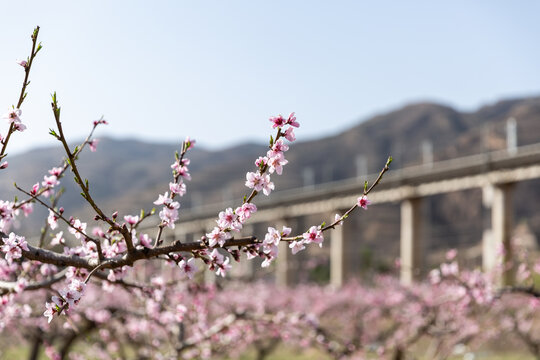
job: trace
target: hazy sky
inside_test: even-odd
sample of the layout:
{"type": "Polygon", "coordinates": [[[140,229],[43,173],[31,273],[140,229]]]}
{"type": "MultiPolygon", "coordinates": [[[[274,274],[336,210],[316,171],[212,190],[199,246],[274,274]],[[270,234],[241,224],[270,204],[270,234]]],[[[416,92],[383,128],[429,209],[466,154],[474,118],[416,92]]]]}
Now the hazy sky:
{"type": "MultiPolygon", "coordinates": [[[[40,38],[44,46],[32,71],[28,97],[23,106],[23,121],[30,129],[15,137],[9,148],[11,153],[54,142],[46,132],[54,125],[50,105],[50,93],[57,91],[63,111],[63,121],[69,138],[78,139],[86,134],[92,121],[103,115],[111,124],[97,136],[134,137],[151,141],[179,141],[188,135],[215,149],[241,142],[266,140],[270,132],[269,115],[296,111],[302,125],[297,134],[301,140],[339,131],[373,114],[393,109],[407,103],[427,100],[442,102],[466,110],[503,98],[540,94],[540,20],[540,1],[370,1],[104,1],[3,1],[0,25],[0,109],[2,113],[17,100],[24,72],[14,61],[27,56],[30,46],[29,36],[35,24],[41,26],[40,38]]],[[[7,127],[4,123],[0,129],[4,134],[7,127]]]]}

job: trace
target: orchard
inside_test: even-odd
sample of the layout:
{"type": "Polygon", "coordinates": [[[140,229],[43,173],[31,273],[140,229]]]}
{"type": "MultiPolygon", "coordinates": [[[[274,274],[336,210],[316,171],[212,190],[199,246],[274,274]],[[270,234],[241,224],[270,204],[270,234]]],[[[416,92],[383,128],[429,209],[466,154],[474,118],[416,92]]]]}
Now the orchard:
{"type": "MultiPolygon", "coordinates": [[[[167,228],[174,229],[182,213],[182,197],[189,191],[190,171],[189,153],[196,141],[187,137],[171,157],[171,179],[168,187],[158,194],[148,210],[134,210],[131,214],[106,213],[93,198],[92,185],[85,177],[84,165],[79,162],[80,153],[98,151],[98,139],[93,137],[95,129],[109,123],[102,118],[89,125],[89,135],[79,145],[72,147],[63,130],[60,96],[53,92],[51,102],[51,136],[57,140],[66,155],[29,189],[14,184],[20,195],[16,199],[0,199],[0,327],[2,352],[17,343],[27,359],[37,359],[44,354],[51,359],[165,359],[234,358],[250,354],[262,360],[285,348],[296,354],[306,353],[329,359],[417,359],[474,358],[475,351],[502,338],[540,360],[540,290],[534,285],[540,275],[540,261],[516,248],[513,262],[517,271],[515,285],[503,287],[496,281],[505,268],[502,264],[492,273],[461,269],[456,259],[456,251],[450,251],[445,262],[431,272],[426,282],[403,286],[391,276],[379,276],[366,283],[352,282],[339,289],[306,284],[290,288],[280,287],[261,281],[250,283],[229,277],[230,270],[242,259],[262,259],[262,267],[269,267],[279,255],[279,244],[285,242],[293,256],[311,246],[322,246],[327,232],[372,206],[368,196],[383,179],[392,161],[391,157],[383,164],[377,178],[365,182],[364,190],[345,213],[302,229],[270,226],[264,238],[238,235],[257,210],[257,196],[270,196],[275,189],[272,178],[282,174],[288,164],[285,154],[296,138],[295,131],[300,125],[294,113],[269,117],[269,126],[272,130],[267,152],[254,160],[253,169],[245,174],[246,195],[237,204],[216,214],[216,226],[193,242],[165,241],[163,234],[167,228]],[[67,214],[62,207],[62,183],[71,178],[77,183],[82,197],[94,213],[93,219],[80,219],[67,214]],[[18,227],[37,205],[49,211],[39,241],[32,243],[18,233],[18,227]],[[229,280],[209,285],[202,283],[200,275],[206,271],[229,280]],[[152,276],[141,280],[135,273],[142,268],[152,276]],[[151,219],[159,219],[151,234],[146,225],[151,219]]],[[[24,77],[18,100],[3,116],[8,128],[1,135],[0,170],[9,167],[8,146],[12,136],[24,136],[24,130],[33,124],[23,114],[32,67],[42,48],[38,26],[32,34],[31,55],[16,63],[24,77]]]]}

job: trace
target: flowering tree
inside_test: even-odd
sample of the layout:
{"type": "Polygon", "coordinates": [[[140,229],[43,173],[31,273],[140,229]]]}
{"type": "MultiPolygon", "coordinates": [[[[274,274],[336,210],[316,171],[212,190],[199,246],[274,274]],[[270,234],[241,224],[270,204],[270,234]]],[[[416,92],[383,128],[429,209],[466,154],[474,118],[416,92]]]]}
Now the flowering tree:
{"type": "MultiPolygon", "coordinates": [[[[215,227],[199,240],[188,243],[177,241],[165,245],[162,236],[165,228],[174,229],[179,216],[180,199],[186,192],[186,181],[190,180],[188,152],[196,143],[188,138],[184,141],[172,165],[172,178],[167,191],[159,195],[154,204],[162,207],[158,214],[160,220],[154,237],[146,233],[139,232],[139,227],[156,211],[142,212],[138,215],[106,214],[94,200],[90,185],[78,163],[79,155],[88,148],[96,152],[97,140],[93,138],[94,129],[108,122],[103,119],[94,121],[89,136],[75,148],[70,147],[63,130],[60,106],[55,92],[51,103],[55,126],[49,134],[59,141],[65,152],[65,157],[54,167],[29,189],[14,185],[24,195],[24,199],[0,200],[1,261],[0,265],[2,304],[2,311],[18,306],[17,294],[44,288],[56,294],[45,305],[44,315],[50,323],[55,316],[71,312],[81,300],[91,279],[108,284],[115,284],[123,279],[137,261],[154,259],[170,262],[176,265],[180,273],[190,280],[198,269],[205,267],[223,277],[231,267],[231,258],[238,261],[243,252],[248,259],[259,257],[264,259],[262,267],[269,266],[278,254],[278,243],[288,242],[292,252],[297,253],[312,243],[321,245],[326,231],[337,226],[359,207],[366,209],[369,202],[367,195],[379,182],[391,161],[390,157],[375,181],[369,187],[367,181],[363,193],[347,212],[326,225],[311,226],[308,231],[293,235],[291,228],[276,229],[270,226],[264,239],[234,236],[257,210],[254,200],[259,193],[269,196],[275,187],[270,176],[282,174],[283,168],[288,162],[283,154],[290,148],[286,143],[295,141],[294,129],[300,126],[293,112],[287,118],[280,115],[269,118],[276,135],[270,137],[269,150],[255,161],[255,170],[246,174],[246,186],[249,190],[239,207],[225,209],[218,214],[215,227]],[[60,204],[62,191],[57,189],[68,171],[72,173],[84,199],[95,212],[93,227],[87,221],[67,216],[60,204]],[[48,209],[47,223],[37,244],[30,244],[12,229],[14,221],[17,217],[31,213],[36,203],[48,209]],[[58,228],[61,222],[67,227],[71,240],[58,228]],[[49,239],[49,231],[58,231],[49,239]]],[[[4,116],[9,125],[7,135],[2,137],[1,168],[5,169],[8,165],[6,152],[11,136],[26,129],[22,119],[22,109],[33,63],[42,46],[38,42],[39,26],[32,33],[32,48],[29,58],[18,62],[25,74],[19,100],[4,116]]],[[[1,328],[5,321],[0,321],[1,328]]]]}
{"type": "MultiPolygon", "coordinates": [[[[190,177],[188,153],[196,141],[187,138],[173,159],[170,185],[153,203],[162,209],[131,214],[105,213],[94,200],[90,186],[77,159],[84,150],[97,151],[97,139],[93,138],[94,129],[108,123],[103,119],[94,121],[87,138],[73,149],[69,146],[62,127],[61,112],[57,96],[53,94],[51,103],[55,127],[49,133],[63,146],[65,157],[29,189],[15,185],[24,198],[0,201],[0,330],[9,338],[23,339],[31,345],[30,359],[36,359],[42,346],[50,358],[84,358],[72,350],[80,339],[92,339],[85,352],[99,358],[127,358],[133,350],[142,358],[199,358],[235,356],[253,347],[261,360],[282,342],[297,348],[316,347],[333,358],[363,358],[374,353],[380,357],[403,359],[419,342],[428,341],[434,344],[425,356],[444,359],[454,352],[457,344],[471,347],[510,332],[534,354],[539,357],[538,320],[539,294],[533,283],[533,273],[540,273],[540,264],[518,258],[521,286],[499,289],[487,273],[460,271],[453,254],[430,275],[431,283],[403,287],[391,278],[375,279],[376,286],[350,284],[340,290],[305,285],[294,289],[278,288],[262,283],[251,286],[233,282],[223,289],[202,285],[194,278],[207,269],[224,278],[234,262],[244,256],[248,259],[262,258],[262,267],[268,267],[278,255],[278,244],[285,241],[294,255],[312,244],[322,245],[325,232],[340,225],[358,208],[368,209],[368,196],[389,169],[390,157],[373,183],[365,183],[364,190],[349,210],[326,223],[311,226],[295,235],[290,227],[270,228],[262,240],[253,236],[239,237],[238,233],[257,210],[254,200],[261,193],[268,197],[275,188],[271,176],[281,175],[287,162],[284,154],[295,139],[294,129],[300,126],[294,114],[269,118],[276,135],[271,136],[267,153],[255,160],[255,170],[246,174],[247,193],[237,207],[225,209],[216,216],[216,226],[196,241],[164,243],[165,228],[174,229],[190,177]],[[62,190],[58,187],[68,172],[72,173],[84,199],[96,213],[92,223],[66,215],[61,205],[62,190]],[[13,228],[15,220],[32,212],[35,203],[48,209],[46,224],[37,243],[31,244],[13,228]],[[151,270],[153,277],[137,281],[130,274],[137,265],[151,270]],[[146,220],[156,215],[160,218],[154,235],[142,230],[146,220]],[[164,272],[157,262],[173,270],[164,272]]],[[[27,129],[21,115],[33,61],[41,48],[36,27],[32,35],[32,48],[29,58],[18,62],[25,74],[19,100],[4,116],[9,125],[6,135],[1,137],[0,170],[8,167],[7,148],[11,137],[27,129]]]]}
{"type": "MultiPolygon", "coordinates": [[[[539,357],[540,293],[529,286],[530,277],[524,278],[518,287],[497,289],[493,287],[488,275],[475,271],[462,271],[452,257],[432,272],[430,283],[401,286],[394,277],[377,277],[371,286],[352,282],[340,289],[308,285],[291,288],[277,287],[261,282],[248,285],[234,281],[222,288],[182,281],[182,274],[177,271],[150,271],[155,274],[148,283],[124,280],[100,286],[95,280],[89,283],[79,305],[69,310],[66,324],[59,321],[48,323],[38,310],[49,291],[19,294],[20,300],[27,304],[5,314],[5,334],[20,341],[27,341],[37,350],[42,343],[51,358],[84,358],[89,355],[104,359],[124,358],[134,350],[140,358],[230,358],[254,350],[258,359],[263,359],[278,347],[286,346],[299,351],[314,348],[334,359],[361,359],[373,356],[383,359],[404,359],[411,355],[444,360],[452,355],[463,355],[505,338],[505,346],[526,347],[534,356],[539,357]],[[90,343],[82,352],[76,349],[77,342],[90,343]]],[[[178,269],[174,261],[166,264],[169,269],[178,269]]]]}

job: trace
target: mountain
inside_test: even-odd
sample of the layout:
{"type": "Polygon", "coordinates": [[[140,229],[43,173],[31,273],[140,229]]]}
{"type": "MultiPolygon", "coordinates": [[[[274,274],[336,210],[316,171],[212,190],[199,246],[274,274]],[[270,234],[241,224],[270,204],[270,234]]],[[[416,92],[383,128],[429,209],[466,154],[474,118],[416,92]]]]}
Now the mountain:
{"type": "MultiPolygon", "coordinates": [[[[540,142],[540,96],[500,101],[471,112],[462,112],[447,106],[431,103],[416,103],[360,122],[350,129],[328,137],[293,144],[286,156],[289,161],[282,176],[273,178],[278,190],[302,187],[307,175],[317,184],[357,176],[357,163],[364,161],[366,172],[373,173],[383,165],[388,155],[392,155],[395,160],[392,165],[394,169],[422,163],[422,147],[431,148],[434,161],[441,160],[504,148],[506,144],[506,120],[512,116],[517,122],[519,146],[540,142]]],[[[141,208],[150,209],[158,194],[166,191],[171,178],[170,165],[174,160],[174,152],[181,144],[155,144],[134,140],[121,140],[102,138],[96,153],[84,152],[79,163],[81,173],[90,181],[90,189],[96,201],[109,213],[118,210],[122,214],[137,214],[141,208]]],[[[245,191],[245,172],[254,168],[253,161],[266,152],[265,144],[243,144],[238,146],[217,151],[210,151],[196,147],[190,152],[192,181],[188,183],[188,193],[182,200],[182,208],[237,198],[239,203],[245,191]]],[[[432,240],[430,247],[442,244],[454,246],[479,242],[482,226],[481,195],[479,190],[464,192],[427,199],[426,215],[430,220],[428,234],[432,240]]],[[[41,179],[48,169],[59,164],[62,154],[59,148],[42,148],[8,158],[10,165],[0,179],[0,198],[5,199],[16,194],[12,185],[14,181],[27,188],[41,179]]],[[[540,208],[529,199],[540,199],[540,187],[537,181],[520,184],[516,190],[517,221],[525,220],[536,236],[540,238],[540,208]]],[[[370,215],[364,234],[367,243],[376,243],[382,234],[396,233],[400,214],[395,207],[380,217],[370,215]]],[[[69,175],[62,182],[68,189],[61,202],[68,214],[92,216],[89,207],[85,206],[69,175]]],[[[23,232],[35,234],[38,230],[34,225],[23,232]]],[[[45,211],[40,209],[34,217],[45,215],[45,211]]]]}

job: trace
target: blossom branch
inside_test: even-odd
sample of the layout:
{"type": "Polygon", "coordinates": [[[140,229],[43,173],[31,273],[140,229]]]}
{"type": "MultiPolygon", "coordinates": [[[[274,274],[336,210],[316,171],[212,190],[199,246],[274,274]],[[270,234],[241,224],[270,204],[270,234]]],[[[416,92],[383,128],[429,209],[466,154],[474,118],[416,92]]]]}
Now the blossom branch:
{"type": "MultiPolygon", "coordinates": [[[[379,173],[376,179],[371,186],[367,189],[367,180],[364,188],[363,196],[367,196],[380,182],[387,171],[389,171],[389,166],[393,160],[391,156],[390,156],[382,170],[379,173]]],[[[355,203],[350,209],[346,211],[340,219],[338,219],[329,225],[322,228],[321,231],[325,231],[331,228],[334,229],[336,225],[348,217],[353,211],[359,207],[359,203],[355,203]]]]}
{"type": "MultiPolygon", "coordinates": [[[[373,184],[367,189],[367,181],[364,189],[363,196],[367,196],[380,182],[387,171],[389,171],[389,166],[392,161],[391,155],[387,160],[387,161],[384,167],[382,168],[373,184]]],[[[343,221],[354,211],[359,207],[359,203],[355,203],[352,207],[347,210],[341,217],[337,219],[333,222],[328,225],[321,227],[320,231],[324,232],[334,228],[343,221]]],[[[290,242],[299,240],[303,238],[303,234],[290,237],[282,237],[280,240],[290,242]]]]}
{"type": "MultiPolygon", "coordinates": [[[[112,269],[127,265],[131,265],[137,260],[153,258],[168,254],[181,252],[194,253],[204,250],[209,249],[209,245],[202,241],[197,241],[189,243],[183,243],[176,241],[171,245],[162,247],[150,248],[144,248],[140,250],[133,249],[125,254],[114,258],[104,259],[101,269],[112,269]]],[[[94,270],[98,264],[94,259],[89,259],[64,255],[47,250],[38,248],[28,245],[29,251],[23,250],[23,255],[29,259],[62,266],[72,266],[85,269],[94,270]]],[[[238,247],[260,244],[261,242],[257,237],[253,236],[248,237],[232,238],[225,240],[221,248],[238,247]]],[[[388,161],[377,178],[380,179],[388,169],[388,161]]],[[[294,237],[290,238],[284,237],[280,241],[292,241],[300,237],[294,237]]],[[[35,199],[38,201],[50,209],[50,207],[39,199],[35,199]]],[[[350,214],[357,206],[356,203],[349,211],[350,214]]],[[[367,190],[372,191],[378,182],[367,190]]],[[[324,231],[326,231],[332,226],[327,226],[324,231]]],[[[64,217],[65,222],[71,225],[64,217]]],[[[23,192],[31,196],[23,190],[18,188],[23,192]]],[[[61,214],[55,212],[60,218],[61,214]]]]}
{"type": "MultiPolygon", "coordinates": [[[[176,159],[175,164],[178,164],[178,169],[173,169],[173,185],[179,185],[179,180],[182,175],[182,172],[178,170],[184,165],[184,158],[186,153],[192,146],[192,140],[187,139],[189,140],[182,142],[182,150],[179,156],[177,151],[175,155],[176,159]]],[[[152,248],[154,248],[162,244],[163,240],[161,238],[163,231],[167,224],[163,219],[158,226],[158,230],[155,241],[152,248]]],[[[169,203],[172,203],[177,194],[171,187],[171,192],[169,196],[169,203]]]]}
{"type": "MultiPolygon", "coordinates": [[[[272,150],[272,145],[278,140],[279,140],[282,135],[281,129],[282,128],[278,127],[275,139],[271,139],[269,147],[270,150],[272,150]]],[[[253,189],[250,195],[245,199],[244,203],[251,203],[254,198],[258,195],[258,191],[254,189],[253,189]]],[[[267,172],[268,168],[268,164],[261,164],[259,168],[259,174],[262,175],[267,172]]]]}
{"type": "MultiPolygon", "coordinates": [[[[40,29],[38,25],[34,30],[31,36],[32,42],[32,47],[30,55],[28,61],[24,61],[19,64],[24,66],[25,71],[25,75],[19,98],[17,105],[15,109],[19,110],[23,103],[27,95],[26,90],[27,86],[31,83],[28,80],[32,64],[34,59],[37,54],[42,48],[41,43],[37,44],[37,40],[40,29]]],[[[7,156],[6,151],[9,140],[11,136],[17,129],[17,125],[14,120],[10,125],[6,138],[2,142],[2,148],[0,152],[0,161],[7,156]]]]}
{"type": "MultiPolygon", "coordinates": [[[[30,283],[25,285],[24,290],[25,291],[39,290],[40,289],[49,287],[65,278],[67,271],[66,269],[63,270],[44,280],[43,281],[30,283]]],[[[7,293],[16,291],[18,287],[18,282],[12,282],[0,281],[0,295],[7,293]]]]}
{"type": "Polygon", "coordinates": [[[100,219],[108,223],[112,229],[119,231],[123,236],[129,251],[133,250],[134,248],[130,232],[125,226],[121,226],[113,220],[106,216],[93,199],[89,191],[88,180],[83,180],[76,164],[76,158],[75,154],[78,154],[78,149],[72,153],[69,147],[63,131],[62,123],[61,123],[60,118],[61,108],[58,106],[56,94],[55,92],[52,97],[52,102],[51,104],[58,131],[56,138],[61,142],[68,157],[68,161],[75,176],[75,180],[81,189],[83,198],[87,201],[94,210],[100,219]]]}
{"type": "MultiPolygon", "coordinates": [[[[112,258],[104,259],[101,269],[113,269],[128,265],[129,266],[133,265],[137,260],[156,258],[162,255],[177,252],[192,252],[207,249],[207,245],[203,242],[197,241],[198,242],[184,243],[177,242],[173,245],[154,249],[145,248],[141,250],[136,249],[126,254],[112,258]]],[[[38,248],[28,244],[29,250],[22,250],[22,254],[25,258],[43,263],[61,266],[70,266],[92,270],[99,265],[98,259],[90,258],[86,258],[57,253],[50,250],[38,248]]],[[[223,247],[243,246],[257,244],[259,241],[255,236],[227,240],[223,247]]],[[[0,240],[0,245],[4,243],[0,240]]]]}
{"type": "Polygon", "coordinates": [[[21,188],[15,183],[14,185],[16,189],[30,197],[31,199],[35,200],[45,207],[49,210],[53,212],[57,218],[62,220],[70,227],[90,241],[95,242],[97,247],[100,243],[99,240],[95,239],[88,235],[80,229],[76,227],[67,219],[59,212],[49,205],[40,199],[37,194],[33,195],[25,190],[21,188]]]}

